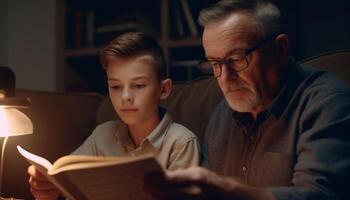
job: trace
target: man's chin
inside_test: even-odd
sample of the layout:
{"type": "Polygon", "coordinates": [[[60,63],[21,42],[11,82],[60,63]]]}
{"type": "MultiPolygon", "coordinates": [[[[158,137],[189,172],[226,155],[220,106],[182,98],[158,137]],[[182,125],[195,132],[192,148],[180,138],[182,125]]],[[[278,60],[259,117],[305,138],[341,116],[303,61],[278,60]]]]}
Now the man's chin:
{"type": "Polygon", "coordinates": [[[229,102],[230,107],[235,111],[243,113],[247,112],[251,112],[251,108],[247,107],[249,106],[244,105],[230,104],[229,102]]]}
{"type": "Polygon", "coordinates": [[[249,100],[246,99],[248,98],[239,97],[235,96],[237,97],[226,98],[226,100],[231,108],[236,111],[239,112],[252,112],[254,109],[254,105],[251,104],[249,100]]]}
{"type": "Polygon", "coordinates": [[[238,89],[234,90],[228,90],[224,92],[224,95],[228,101],[246,101],[247,98],[248,100],[247,96],[249,96],[249,91],[245,89],[238,89]]]}

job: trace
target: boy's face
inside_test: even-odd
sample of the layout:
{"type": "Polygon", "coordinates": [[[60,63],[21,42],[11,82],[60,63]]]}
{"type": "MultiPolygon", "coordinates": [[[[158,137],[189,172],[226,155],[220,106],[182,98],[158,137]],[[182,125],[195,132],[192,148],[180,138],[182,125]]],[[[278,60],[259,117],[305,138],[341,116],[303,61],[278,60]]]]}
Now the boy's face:
{"type": "Polygon", "coordinates": [[[136,125],[144,123],[150,120],[158,119],[158,107],[160,99],[162,99],[162,84],[158,81],[155,68],[140,58],[135,59],[121,60],[111,60],[106,67],[106,69],[108,80],[110,98],[113,105],[120,118],[128,125],[136,125]]]}

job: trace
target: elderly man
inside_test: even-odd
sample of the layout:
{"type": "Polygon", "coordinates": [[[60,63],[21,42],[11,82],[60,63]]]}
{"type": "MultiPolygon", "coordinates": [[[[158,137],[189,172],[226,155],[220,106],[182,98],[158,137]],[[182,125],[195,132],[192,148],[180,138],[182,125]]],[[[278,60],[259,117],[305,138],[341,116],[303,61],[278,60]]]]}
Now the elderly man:
{"type": "Polygon", "coordinates": [[[223,0],[200,13],[199,22],[204,26],[203,43],[207,59],[199,64],[200,68],[213,74],[226,98],[217,107],[208,126],[203,146],[204,156],[203,165],[208,169],[197,167],[168,173],[164,175],[154,174],[146,177],[146,187],[156,199],[262,199],[293,200],[350,199],[346,191],[350,173],[350,92],[347,86],[329,74],[313,68],[300,66],[288,56],[288,36],[281,31],[279,21],[280,15],[277,7],[267,1],[247,0],[223,0]]]}

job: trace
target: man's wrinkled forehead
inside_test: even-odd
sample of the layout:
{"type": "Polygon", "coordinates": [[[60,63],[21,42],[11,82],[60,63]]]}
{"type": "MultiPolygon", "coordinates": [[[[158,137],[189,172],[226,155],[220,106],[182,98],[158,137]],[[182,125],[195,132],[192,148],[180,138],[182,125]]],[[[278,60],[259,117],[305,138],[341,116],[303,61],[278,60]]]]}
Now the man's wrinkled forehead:
{"type": "Polygon", "coordinates": [[[206,37],[205,36],[210,33],[214,34],[218,37],[220,36],[224,38],[225,37],[229,37],[233,35],[231,34],[238,34],[242,32],[245,33],[253,33],[255,34],[259,29],[259,24],[255,17],[249,13],[245,12],[238,12],[232,14],[226,18],[223,19],[219,21],[214,22],[207,24],[204,28],[203,38],[203,42],[205,42],[206,37]]]}
{"type": "Polygon", "coordinates": [[[225,52],[231,50],[235,48],[239,49],[246,48],[257,38],[257,29],[255,21],[250,18],[252,16],[244,14],[236,14],[232,15],[228,18],[220,22],[209,24],[204,28],[203,37],[203,46],[206,52],[214,52],[221,51],[225,52]]]}

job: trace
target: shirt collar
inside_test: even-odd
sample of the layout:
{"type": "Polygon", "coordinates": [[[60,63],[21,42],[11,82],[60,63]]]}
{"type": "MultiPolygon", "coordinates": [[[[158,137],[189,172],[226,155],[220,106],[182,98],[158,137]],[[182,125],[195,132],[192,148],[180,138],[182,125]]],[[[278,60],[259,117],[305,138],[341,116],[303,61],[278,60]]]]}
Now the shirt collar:
{"type": "Polygon", "coordinates": [[[279,93],[272,102],[272,103],[268,110],[272,113],[273,116],[278,119],[286,108],[292,98],[293,95],[301,82],[303,77],[302,74],[302,70],[295,60],[291,58],[288,59],[287,68],[287,75],[286,80],[279,93]]]}
{"type": "Polygon", "coordinates": [[[120,124],[115,133],[115,137],[118,142],[125,148],[127,152],[129,152],[135,149],[135,145],[129,133],[128,129],[127,124],[121,121],[120,124]]]}
{"type": "Polygon", "coordinates": [[[172,119],[170,115],[165,112],[165,109],[161,109],[160,112],[161,112],[161,116],[163,116],[160,122],[157,126],[145,139],[146,140],[148,140],[155,148],[160,149],[162,143],[164,138],[165,134],[169,128],[172,122],[172,119]]]}
{"type": "Polygon", "coordinates": [[[254,122],[254,120],[250,119],[251,117],[249,113],[241,113],[233,110],[232,114],[233,118],[238,119],[241,124],[249,127],[249,125],[262,123],[271,113],[274,117],[278,119],[281,115],[287,106],[291,98],[302,80],[302,70],[293,58],[289,58],[286,66],[287,70],[286,74],[287,74],[286,80],[283,85],[282,88],[278,94],[274,99],[268,109],[258,114],[258,118],[257,119],[258,123],[254,122]]]}
{"type": "Polygon", "coordinates": [[[233,111],[232,115],[235,120],[236,118],[237,125],[245,129],[247,133],[250,133],[255,131],[267,118],[269,113],[266,111],[259,113],[258,114],[256,119],[254,120],[250,113],[242,113],[235,111],[233,111]]]}

